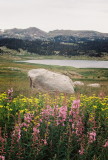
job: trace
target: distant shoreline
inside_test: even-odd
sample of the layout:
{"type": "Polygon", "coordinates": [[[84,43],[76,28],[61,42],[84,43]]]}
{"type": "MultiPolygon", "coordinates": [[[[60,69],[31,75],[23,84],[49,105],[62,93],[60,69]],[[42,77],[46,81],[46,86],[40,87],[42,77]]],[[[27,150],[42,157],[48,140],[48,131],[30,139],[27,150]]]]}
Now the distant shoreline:
{"type": "Polygon", "coordinates": [[[52,65],[65,66],[69,66],[77,68],[108,68],[108,61],[104,61],[90,60],[53,60],[45,59],[43,60],[31,60],[21,61],[17,61],[15,62],[20,62],[33,63],[37,64],[52,65]]]}

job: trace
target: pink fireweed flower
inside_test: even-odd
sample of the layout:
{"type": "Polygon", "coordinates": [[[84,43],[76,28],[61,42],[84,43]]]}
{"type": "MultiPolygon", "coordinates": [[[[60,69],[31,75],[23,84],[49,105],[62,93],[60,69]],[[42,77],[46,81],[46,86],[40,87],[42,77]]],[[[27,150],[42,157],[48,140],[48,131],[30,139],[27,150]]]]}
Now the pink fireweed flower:
{"type": "Polygon", "coordinates": [[[8,96],[8,100],[11,101],[12,99],[13,93],[13,89],[11,88],[10,90],[9,88],[7,92],[8,96]]]}
{"type": "Polygon", "coordinates": [[[39,123],[35,126],[39,127],[40,125],[40,123],[39,123]]]}
{"type": "Polygon", "coordinates": [[[19,126],[15,126],[15,130],[13,132],[12,136],[15,137],[16,137],[18,143],[21,137],[21,131],[20,124],[19,126]]]}
{"type": "Polygon", "coordinates": [[[46,139],[42,139],[42,140],[45,146],[46,144],[47,146],[47,140],[46,139]]]}
{"type": "Polygon", "coordinates": [[[0,159],[3,160],[5,160],[5,156],[1,156],[0,154],[0,159]]]}
{"type": "Polygon", "coordinates": [[[50,108],[52,107],[48,105],[47,107],[46,105],[46,109],[45,109],[41,112],[42,118],[43,119],[47,120],[51,117],[49,116],[54,116],[54,109],[50,108]]]}
{"type": "MultiPolygon", "coordinates": [[[[7,139],[2,137],[2,130],[0,126],[0,154],[6,153],[5,152],[5,143],[7,139]]],[[[1,159],[5,160],[3,159],[4,157],[4,156],[0,156],[1,158],[1,159]]]]}
{"type": "Polygon", "coordinates": [[[57,105],[55,105],[54,108],[54,113],[57,114],[59,110],[59,106],[57,105]]]}
{"type": "Polygon", "coordinates": [[[104,92],[100,92],[99,96],[102,98],[106,97],[105,96],[105,93],[104,92]]]}
{"type": "Polygon", "coordinates": [[[73,120],[71,119],[69,119],[69,122],[73,122],[73,120]]]}
{"type": "Polygon", "coordinates": [[[63,123],[66,121],[67,115],[67,106],[62,106],[59,110],[58,120],[57,121],[57,125],[62,124],[62,126],[66,125],[63,123]]]}
{"type": "Polygon", "coordinates": [[[37,142],[39,138],[38,139],[40,131],[36,126],[34,127],[33,128],[33,134],[32,132],[33,138],[33,142],[36,143],[37,143],[37,142]]]}
{"type": "Polygon", "coordinates": [[[23,122],[21,125],[21,127],[27,127],[28,129],[29,125],[27,123],[23,122]]]}
{"type": "Polygon", "coordinates": [[[4,143],[5,141],[5,139],[1,137],[1,134],[0,137],[0,143],[4,143]]]}
{"type": "Polygon", "coordinates": [[[83,134],[84,129],[84,125],[81,118],[80,116],[78,121],[76,121],[76,132],[75,130],[76,134],[77,135],[79,136],[83,134]]]}
{"type": "Polygon", "coordinates": [[[78,99],[79,100],[74,100],[72,104],[72,108],[75,109],[79,108],[80,106],[80,100],[78,99]]]}
{"type": "Polygon", "coordinates": [[[73,123],[72,124],[72,133],[74,133],[78,136],[81,136],[83,134],[84,128],[83,120],[83,116],[80,116],[79,111],[80,104],[80,100],[78,99],[79,100],[74,100],[72,106],[72,107],[69,113],[69,122],[73,123]]]}
{"type": "Polygon", "coordinates": [[[42,123],[42,119],[38,120],[42,123]]]}
{"type": "Polygon", "coordinates": [[[47,141],[45,139],[44,141],[44,145],[47,145],[47,141]]]}
{"type": "Polygon", "coordinates": [[[37,134],[38,133],[40,132],[39,129],[38,129],[35,127],[33,127],[33,133],[37,134]]]}
{"type": "Polygon", "coordinates": [[[33,116],[34,115],[30,113],[26,113],[24,116],[24,121],[27,121],[25,122],[30,123],[32,120],[33,116]]]}
{"type": "Polygon", "coordinates": [[[59,111],[59,117],[63,117],[61,118],[65,120],[66,119],[67,111],[67,106],[62,106],[59,111]]]}
{"type": "Polygon", "coordinates": [[[79,114],[80,100],[74,100],[72,104],[72,107],[69,113],[70,116],[73,116],[69,119],[71,119],[75,118],[76,120],[76,116],[79,114]]]}
{"type": "Polygon", "coordinates": [[[8,96],[12,96],[13,92],[13,88],[10,89],[9,88],[7,94],[8,92],[8,96]]]}
{"type": "Polygon", "coordinates": [[[82,146],[80,150],[79,149],[79,154],[82,155],[84,154],[84,148],[82,146]]]}
{"type": "Polygon", "coordinates": [[[88,139],[89,137],[88,141],[89,139],[89,143],[93,143],[96,139],[96,131],[91,131],[93,132],[88,132],[88,139]]]}
{"type": "Polygon", "coordinates": [[[103,146],[104,148],[108,147],[108,142],[107,140],[103,146]]]}

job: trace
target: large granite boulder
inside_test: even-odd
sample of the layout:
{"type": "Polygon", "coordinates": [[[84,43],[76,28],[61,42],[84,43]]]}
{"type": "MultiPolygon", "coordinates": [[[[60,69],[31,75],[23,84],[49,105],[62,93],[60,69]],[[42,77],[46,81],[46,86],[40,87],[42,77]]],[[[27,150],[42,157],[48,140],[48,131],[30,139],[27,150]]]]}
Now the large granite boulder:
{"type": "Polygon", "coordinates": [[[66,93],[74,93],[74,85],[71,79],[67,76],[57,73],[49,71],[45,69],[33,69],[29,71],[28,74],[28,75],[30,79],[30,85],[32,88],[36,88],[41,91],[56,91],[66,93]]]}

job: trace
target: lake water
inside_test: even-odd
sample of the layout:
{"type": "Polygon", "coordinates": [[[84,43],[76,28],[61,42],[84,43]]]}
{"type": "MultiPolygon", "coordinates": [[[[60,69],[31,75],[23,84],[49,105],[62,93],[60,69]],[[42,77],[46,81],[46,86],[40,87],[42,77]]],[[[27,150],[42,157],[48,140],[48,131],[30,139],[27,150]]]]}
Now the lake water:
{"type": "Polygon", "coordinates": [[[71,66],[77,68],[108,68],[108,61],[103,61],[89,60],[51,60],[47,59],[49,60],[45,59],[47,60],[30,60],[22,61],[18,61],[16,62],[21,62],[32,63],[39,64],[52,65],[67,66],[71,66]]]}

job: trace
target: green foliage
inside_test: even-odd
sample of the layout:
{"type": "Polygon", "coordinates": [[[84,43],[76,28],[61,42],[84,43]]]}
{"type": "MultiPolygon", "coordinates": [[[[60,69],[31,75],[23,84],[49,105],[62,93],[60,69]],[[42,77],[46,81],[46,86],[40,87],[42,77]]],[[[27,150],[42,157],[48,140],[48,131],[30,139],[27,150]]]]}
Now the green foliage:
{"type": "Polygon", "coordinates": [[[94,95],[92,96],[80,95],[80,99],[76,99],[76,97],[71,95],[67,96],[62,94],[53,96],[48,94],[40,94],[35,97],[28,98],[22,95],[20,95],[14,98],[13,90],[11,89],[6,93],[0,94],[0,149],[0,156],[4,157],[9,160],[18,159],[24,159],[48,160],[72,160],[94,160],[94,158],[100,160],[104,160],[108,159],[107,148],[108,150],[108,96],[104,97],[101,95],[98,97],[94,95]]]}
{"type": "MultiPolygon", "coordinates": [[[[16,95],[19,94],[23,94],[27,96],[35,95],[37,92],[37,90],[36,89],[32,89],[30,88],[29,79],[27,76],[27,72],[31,69],[42,68],[48,69],[48,70],[61,73],[68,76],[74,81],[81,81],[85,83],[85,85],[83,86],[79,86],[75,87],[76,94],[77,93],[87,94],[89,95],[94,93],[97,94],[100,92],[104,92],[106,95],[108,92],[108,79],[107,75],[108,73],[108,69],[79,69],[71,67],[63,66],[54,66],[38,64],[20,63],[16,63],[17,60],[32,59],[39,58],[36,56],[30,56],[32,55],[27,56],[11,55],[2,55],[4,56],[0,56],[0,93],[4,92],[8,89],[6,88],[13,88],[16,95]],[[101,84],[101,87],[99,88],[88,88],[86,85],[90,83],[97,83],[101,84]],[[89,89],[89,93],[88,91],[89,89]]],[[[45,57],[41,56],[40,59],[45,57]]]]}

